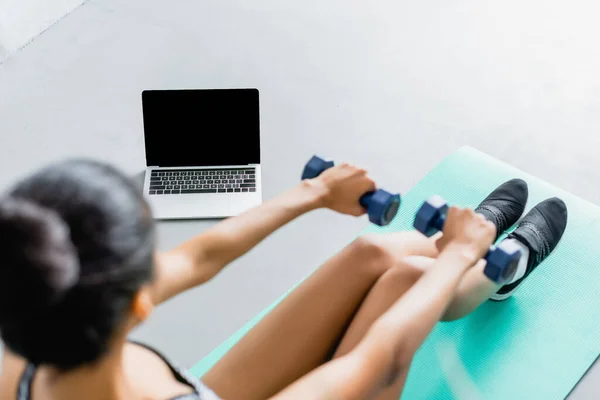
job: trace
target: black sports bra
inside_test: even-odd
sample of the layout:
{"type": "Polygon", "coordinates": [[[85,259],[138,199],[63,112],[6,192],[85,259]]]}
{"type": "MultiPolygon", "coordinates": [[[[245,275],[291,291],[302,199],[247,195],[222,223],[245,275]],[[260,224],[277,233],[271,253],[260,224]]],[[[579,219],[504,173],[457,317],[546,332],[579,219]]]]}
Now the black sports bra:
{"type": "MultiPolygon", "coordinates": [[[[220,398],[197,378],[193,376],[187,371],[177,366],[156,350],[149,346],[136,342],[132,342],[145,348],[151,351],[161,358],[169,367],[177,381],[191,387],[195,392],[178,396],[170,400],[220,400],[220,398]]],[[[31,400],[31,387],[37,368],[35,364],[28,364],[19,381],[16,400],[31,400]]]]}

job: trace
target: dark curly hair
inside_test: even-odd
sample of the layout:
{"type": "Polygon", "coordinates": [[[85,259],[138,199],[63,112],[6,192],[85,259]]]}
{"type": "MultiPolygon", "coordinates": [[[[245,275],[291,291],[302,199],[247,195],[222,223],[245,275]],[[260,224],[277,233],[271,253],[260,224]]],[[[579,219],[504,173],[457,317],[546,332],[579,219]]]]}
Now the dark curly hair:
{"type": "Polygon", "coordinates": [[[69,160],[50,165],[20,182],[0,202],[0,332],[5,345],[12,351],[33,363],[51,365],[61,370],[69,370],[96,361],[107,352],[110,340],[125,318],[137,291],[153,277],[153,264],[154,228],[150,210],[142,195],[127,177],[109,165],[89,160],[69,160]]]}

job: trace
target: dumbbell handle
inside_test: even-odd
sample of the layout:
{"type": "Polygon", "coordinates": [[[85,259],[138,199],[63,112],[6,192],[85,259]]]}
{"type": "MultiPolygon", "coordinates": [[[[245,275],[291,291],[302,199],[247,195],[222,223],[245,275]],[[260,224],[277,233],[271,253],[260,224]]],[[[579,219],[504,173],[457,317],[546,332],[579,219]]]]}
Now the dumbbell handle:
{"type": "MultiPolygon", "coordinates": [[[[446,219],[447,215],[446,214],[442,214],[442,215],[434,220],[432,225],[439,231],[443,231],[443,229],[446,219]]],[[[494,246],[490,246],[490,247],[484,258],[485,258],[487,262],[487,259],[491,253],[495,248],[494,246]]]]}
{"type": "MultiPolygon", "coordinates": [[[[490,259],[498,249],[496,246],[490,246],[489,249],[484,258],[488,263],[483,273],[490,279],[500,284],[512,278],[512,277],[516,271],[517,263],[515,262],[509,263],[506,268],[496,268],[494,263],[490,263],[490,259]]],[[[433,221],[433,227],[439,231],[442,231],[446,220],[447,215],[444,213],[433,221]]],[[[511,252],[512,244],[502,244],[501,247],[505,246],[502,248],[507,254],[511,252]]],[[[520,250],[518,254],[517,262],[521,255],[520,250]]],[[[512,253],[516,250],[512,249],[512,253]]]]}
{"type": "MultiPolygon", "coordinates": [[[[434,228],[438,230],[439,231],[443,231],[443,229],[446,219],[446,214],[444,214],[434,220],[432,224],[434,228]]],[[[485,258],[487,259],[491,252],[495,248],[491,245],[490,248],[485,258]]]]}
{"type": "Polygon", "coordinates": [[[439,231],[443,231],[443,229],[446,219],[447,214],[442,214],[442,215],[434,220],[432,226],[439,231]]]}
{"type": "Polygon", "coordinates": [[[360,197],[359,202],[362,207],[366,209],[368,209],[368,207],[374,194],[375,194],[375,191],[371,191],[364,194],[364,195],[360,197]]]}
{"type": "MultiPolygon", "coordinates": [[[[360,205],[364,208],[367,209],[372,198],[375,193],[375,191],[370,191],[361,196],[359,200],[360,205]]],[[[334,163],[332,161],[327,161],[323,169],[319,174],[315,175],[312,174],[310,175],[303,174],[302,179],[310,179],[314,178],[318,176],[324,171],[334,166],[334,163]]]]}
{"type": "MultiPolygon", "coordinates": [[[[400,205],[400,195],[390,193],[382,189],[379,189],[374,191],[370,191],[362,195],[359,200],[359,204],[366,210],[369,216],[369,221],[377,225],[382,226],[389,224],[396,214],[400,205]]],[[[318,156],[313,156],[306,165],[302,175],[301,179],[314,179],[324,171],[334,166],[333,161],[326,161],[318,156]]]]}

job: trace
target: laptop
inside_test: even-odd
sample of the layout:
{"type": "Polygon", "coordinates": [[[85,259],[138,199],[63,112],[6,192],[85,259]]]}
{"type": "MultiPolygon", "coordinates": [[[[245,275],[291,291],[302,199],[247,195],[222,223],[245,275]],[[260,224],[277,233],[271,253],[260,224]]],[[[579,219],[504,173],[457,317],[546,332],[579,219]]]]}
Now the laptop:
{"type": "Polygon", "coordinates": [[[262,200],[260,159],[260,134],[259,93],[257,89],[194,89],[190,90],[147,90],[142,92],[143,126],[145,146],[146,166],[144,193],[150,204],[156,219],[216,218],[234,216],[260,204],[262,200]]]}

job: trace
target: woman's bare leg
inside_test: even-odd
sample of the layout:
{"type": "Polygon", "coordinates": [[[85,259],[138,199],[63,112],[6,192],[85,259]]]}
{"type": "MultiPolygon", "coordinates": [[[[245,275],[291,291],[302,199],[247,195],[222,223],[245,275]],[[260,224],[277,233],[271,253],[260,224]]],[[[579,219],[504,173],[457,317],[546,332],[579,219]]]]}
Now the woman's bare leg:
{"type": "MultiPolygon", "coordinates": [[[[333,357],[336,358],[342,356],[350,352],[363,338],[372,324],[396,302],[420,277],[425,270],[433,266],[435,259],[421,256],[405,257],[400,264],[386,271],[378,280],[369,293],[354,317],[333,357]]],[[[447,320],[456,319],[468,314],[498,290],[500,286],[487,279],[483,274],[485,262],[481,261],[466,274],[457,290],[457,295],[442,319],[447,320]]],[[[397,400],[402,392],[408,371],[401,371],[395,382],[377,397],[378,400],[397,400]]]]}
{"type": "Polygon", "coordinates": [[[410,255],[423,255],[436,258],[438,252],[434,241],[414,232],[404,232],[391,234],[361,237],[328,261],[307,279],[266,316],[203,377],[203,381],[221,397],[236,400],[264,399],[278,392],[327,360],[332,354],[362,302],[382,275],[403,258],[410,255]]]}
{"type": "MultiPolygon", "coordinates": [[[[486,263],[482,260],[466,273],[456,291],[455,297],[442,317],[441,321],[451,321],[459,319],[469,314],[473,311],[500,289],[502,286],[494,282],[484,276],[484,270],[486,263]]],[[[423,256],[408,256],[404,258],[405,264],[411,268],[423,271],[433,266],[435,259],[423,256]]]]}

